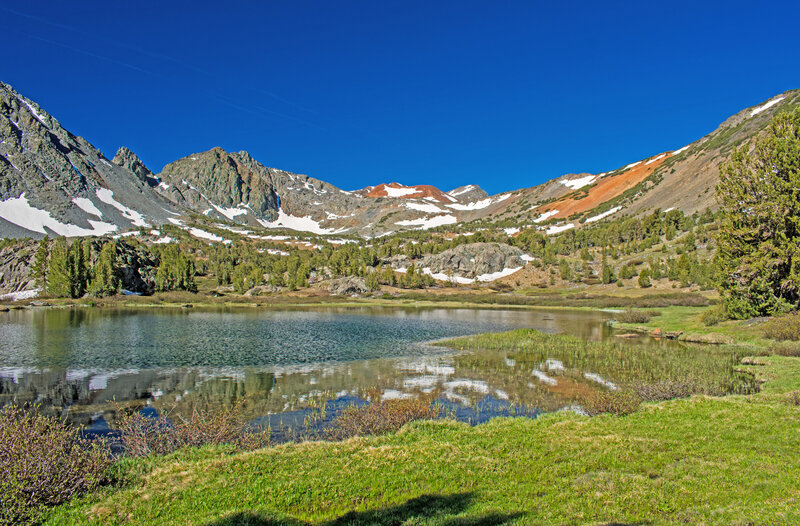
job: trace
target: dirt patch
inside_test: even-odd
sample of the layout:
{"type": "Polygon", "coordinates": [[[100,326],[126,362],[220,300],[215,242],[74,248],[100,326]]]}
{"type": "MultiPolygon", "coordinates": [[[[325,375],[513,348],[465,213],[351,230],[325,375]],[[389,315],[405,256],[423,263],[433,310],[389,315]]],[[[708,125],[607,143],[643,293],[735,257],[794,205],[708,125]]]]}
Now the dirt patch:
{"type": "Polygon", "coordinates": [[[453,202],[453,199],[447,197],[444,192],[433,186],[429,185],[419,185],[407,186],[396,183],[389,183],[366,188],[357,192],[362,195],[375,198],[380,197],[390,197],[387,187],[404,191],[404,195],[397,195],[396,197],[420,199],[421,198],[430,197],[436,199],[437,201],[446,203],[453,202]]]}
{"type": "Polygon", "coordinates": [[[566,218],[577,213],[582,213],[592,209],[603,203],[620,195],[643,181],[653,173],[672,154],[663,154],[662,158],[649,164],[643,162],[616,175],[600,178],[588,191],[588,196],[578,199],[566,196],[541,208],[539,212],[544,213],[551,210],[558,210],[557,214],[551,217],[558,218],[566,218]]]}

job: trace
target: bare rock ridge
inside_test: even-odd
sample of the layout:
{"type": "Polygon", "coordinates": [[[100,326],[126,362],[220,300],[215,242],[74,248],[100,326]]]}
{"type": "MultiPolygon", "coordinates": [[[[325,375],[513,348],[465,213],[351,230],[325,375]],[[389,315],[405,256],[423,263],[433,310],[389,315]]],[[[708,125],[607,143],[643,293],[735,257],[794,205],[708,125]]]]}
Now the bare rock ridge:
{"type": "Polygon", "coordinates": [[[245,151],[231,152],[216,148],[177,159],[155,175],[136,154],[123,146],[111,161],[83,138],[73,135],[40,106],[0,82],[0,237],[80,236],[114,234],[179,222],[179,217],[199,212],[211,219],[259,228],[289,229],[322,235],[378,236],[401,230],[447,227],[455,231],[470,220],[501,220],[517,227],[506,229],[510,234],[521,228],[538,228],[550,235],[605,219],[675,208],[691,213],[715,206],[713,195],[720,167],[734,148],[757,137],[775,113],[800,106],[800,90],[789,91],[733,115],[706,137],[672,151],[665,151],[600,174],[568,174],[538,185],[490,196],[476,185],[466,185],[446,192],[427,184],[407,186],[393,181],[349,192],[321,180],[262,165],[245,151]]]}

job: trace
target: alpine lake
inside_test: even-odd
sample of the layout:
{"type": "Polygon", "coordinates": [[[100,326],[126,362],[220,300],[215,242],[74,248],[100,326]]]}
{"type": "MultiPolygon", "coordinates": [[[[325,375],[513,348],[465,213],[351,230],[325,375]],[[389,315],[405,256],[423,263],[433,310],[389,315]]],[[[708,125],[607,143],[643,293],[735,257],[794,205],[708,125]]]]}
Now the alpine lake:
{"type": "Polygon", "coordinates": [[[79,425],[90,435],[113,435],[115,412],[122,407],[152,414],[181,415],[200,407],[227,407],[240,402],[253,428],[269,428],[276,441],[313,437],[315,429],[326,426],[344,407],[364,404],[368,401],[427,396],[446,416],[477,425],[497,416],[534,417],[542,412],[565,410],[582,412],[581,403],[594,392],[617,389],[640,377],[651,383],[682,377],[688,371],[705,371],[720,377],[719,389],[724,392],[748,392],[754,389],[748,379],[733,370],[738,359],[731,351],[641,337],[629,340],[617,338],[608,323],[614,312],[567,310],[527,310],[361,307],[285,309],[221,308],[144,308],[110,309],[79,307],[71,308],[32,308],[0,312],[0,403],[34,403],[43,411],[79,425]],[[516,329],[535,329],[543,333],[573,335],[570,345],[542,342],[533,348],[499,345],[440,345],[441,340],[481,333],[498,333],[516,329]],[[591,347],[593,352],[575,351],[591,347]]]}

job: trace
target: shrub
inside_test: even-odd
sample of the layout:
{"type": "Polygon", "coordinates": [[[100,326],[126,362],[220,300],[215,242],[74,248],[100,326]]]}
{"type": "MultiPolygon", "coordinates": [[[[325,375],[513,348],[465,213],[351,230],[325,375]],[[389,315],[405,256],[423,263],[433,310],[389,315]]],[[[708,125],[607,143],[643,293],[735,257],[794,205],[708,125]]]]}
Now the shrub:
{"type": "Polygon", "coordinates": [[[765,355],[772,355],[794,357],[800,357],[800,343],[794,342],[781,342],[769,346],[764,354],[765,355]]]}
{"type": "Polygon", "coordinates": [[[438,415],[438,411],[431,406],[429,401],[421,399],[402,399],[394,400],[377,401],[365,406],[347,408],[340,413],[333,422],[333,426],[328,432],[330,439],[341,440],[355,436],[381,434],[397,430],[404,425],[415,420],[432,419],[438,415]]]}
{"type": "Polygon", "coordinates": [[[616,315],[617,321],[624,323],[645,323],[649,322],[651,318],[651,314],[647,312],[633,309],[628,309],[628,310],[621,312],[616,315]]]}
{"type": "Polygon", "coordinates": [[[37,521],[44,508],[65,502],[71,498],[94,488],[105,481],[107,470],[112,462],[105,444],[98,442],[89,442],[80,438],[77,430],[65,424],[56,418],[40,414],[35,408],[24,409],[17,406],[8,405],[0,409],[0,511],[0,524],[32,523],[37,521]]]}
{"type": "Polygon", "coordinates": [[[773,318],[764,326],[764,335],[768,338],[780,341],[796,341],[800,340],[800,313],[796,312],[795,313],[773,318]]]}
{"type": "Polygon", "coordinates": [[[800,391],[792,391],[787,394],[787,402],[789,405],[796,406],[800,406],[800,391]]]}
{"type": "Polygon", "coordinates": [[[661,401],[688,397],[698,391],[694,384],[687,381],[664,380],[659,382],[648,384],[640,384],[634,387],[634,392],[644,401],[661,401]]]}
{"type": "Polygon", "coordinates": [[[708,309],[702,314],[700,319],[704,325],[709,326],[713,326],[724,321],[728,319],[727,312],[724,305],[720,304],[712,307],[708,309]]]}
{"type": "Polygon", "coordinates": [[[642,400],[635,392],[626,390],[622,391],[614,390],[605,390],[596,392],[588,397],[585,402],[585,411],[591,416],[605,413],[620,416],[631,414],[638,410],[642,400]]]}
{"type": "Polygon", "coordinates": [[[205,445],[215,445],[230,444],[246,450],[257,449],[269,445],[269,435],[267,431],[251,432],[246,431],[246,422],[242,415],[242,404],[236,404],[229,408],[194,408],[190,416],[186,418],[179,416],[174,419],[169,419],[169,414],[154,416],[117,408],[117,427],[120,433],[120,440],[127,455],[137,457],[143,457],[155,454],[166,454],[184,447],[197,447],[205,445]]]}

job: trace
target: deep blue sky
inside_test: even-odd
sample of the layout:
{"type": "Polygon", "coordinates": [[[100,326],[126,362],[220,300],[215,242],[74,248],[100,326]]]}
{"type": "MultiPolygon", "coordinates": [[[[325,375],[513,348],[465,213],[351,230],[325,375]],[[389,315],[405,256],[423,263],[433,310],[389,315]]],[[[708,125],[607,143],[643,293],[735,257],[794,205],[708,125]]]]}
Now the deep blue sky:
{"type": "Polygon", "coordinates": [[[9,2],[0,4],[0,25],[4,37],[0,78],[43,106],[74,133],[84,136],[110,157],[123,144],[134,150],[155,172],[172,160],[216,146],[235,151],[245,149],[265,165],[308,174],[348,189],[390,181],[433,184],[445,189],[476,182],[491,193],[531,186],[565,173],[606,171],[653,154],[683,146],[709,132],[730,115],[788,89],[800,88],[800,2],[533,2],[423,2],[374,0],[361,2],[152,2],[9,2]]]}

